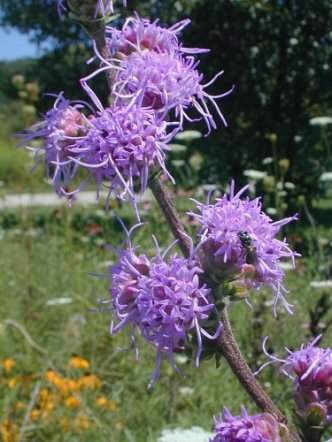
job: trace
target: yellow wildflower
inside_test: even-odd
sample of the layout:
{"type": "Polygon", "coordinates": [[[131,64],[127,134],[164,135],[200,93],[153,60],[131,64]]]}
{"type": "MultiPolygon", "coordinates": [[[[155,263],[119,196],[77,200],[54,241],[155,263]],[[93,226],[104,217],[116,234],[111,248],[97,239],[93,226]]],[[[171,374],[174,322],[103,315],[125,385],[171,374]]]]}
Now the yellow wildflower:
{"type": "Polygon", "coordinates": [[[85,359],[78,356],[73,356],[70,360],[69,366],[79,369],[87,370],[88,369],[90,365],[88,361],[85,359]]]}
{"type": "Polygon", "coordinates": [[[69,428],[69,421],[67,417],[63,417],[59,419],[59,423],[62,428],[66,430],[69,428]]]}
{"type": "Polygon", "coordinates": [[[104,407],[108,404],[108,400],[106,396],[101,396],[96,399],[96,404],[99,408],[103,408],[104,407]]]}
{"type": "Polygon", "coordinates": [[[78,415],[80,416],[76,416],[74,423],[75,428],[78,430],[82,430],[87,429],[91,427],[91,423],[88,417],[89,416],[83,415],[78,415]]]}
{"type": "Polygon", "coordinates": [[[48,389],[45,388],[40,391],[39,398],[39,407],[43,412],[43,417],[48,418],[51,413],[51,412],[54,408],[56,403],[59,399],[58,395],[56,394],[51,393],[48,389]]]}
{"type": "Polygon", "coordinates": [[[44,410],[43,409],[42,416],[44,420],[48,420],[52,414],[54,406],[54,404],[52,403],[48,403],[44,410]]]}
{"type": "Polygon", "coordinates": [[[68,408],[78,408],[80,406],[80,402],[77,397],[73,396],[69,396],[65,401],[65,407],[68,408]]]}
{"type": "Polygon", "coordinates": [[[0,427],[0,433],[1,441],[4,442],[14,442],[18,441],[18,432],[17,425],[12,423],[9,419],[5,419],[0,427]]]}
{"type": "Polygon", "coordinates": [[[45,374],[45,378],[55,387],[59,390],[62,395],[66,395],[70,392],[69,391],[66,378],[62,378],[55,373],[51,370],[48,370],[45,374]]]}
{"type": "Polygon", "coordinates": [[[46,388],[44,388],[40,390],[39,395],[39,402],[40,408],[44,408],[46,405],[48,401],[50,396],[50,391],[46,388]]]}
{"type": "Polygon", "coordinates": [[[28,391],[30,386],[30,384],[33,380],[35,376],[33,373],[29,373],[31,374],[24,374],[20,376],[20,380],[22,381],[24,388],[25,391],[28,391]]]}
{"type": "Polygon", "coordinates": [[[47,380],[52,383],[53,383],[54,379],[56,379],[58,377],[54,371],[50,369],[48,369],[44,375],[47,380]]]}
{"type": "Polygon", "coordinates": [[[113,411],[114,410],[117,408],[117,404],[116,402],[112,400],[113,401],[110,401],[109,405],[109,409],[113,411]]]}
{"type": "Polygon", "coordinates": [[[11,370],[13,366],[14,366],[16,362],[12,359],[11,358],[7,358],[3,360],[2,363],[4,370],[5,374],[8,374],[11,370]]]}
{"type": "Polygon", "coordinates": [[[21,379],[20,380],[20,376],[16,377],[9,379],[7,384],[9,389],[11,389],[15,388],[15,386],[19,383],[21,379]]]}
{"type": "Polygon", "coordinates": [[[38,420],[40,416],[41,412],[39,409],[32,409],[32,410],[30,414],[30,418],[32,422],[34,422],[38,420]]]}
{"type": "Polygon", "coordinates": [[[109,401],[107,397],[105,396],[101,396],[96,399],[96,403],[97,407],[102,408],[107,408],[107,409],[112,411],[116,409],[118,405],[114,400],[109,401]]]}
{"type": "Polygon", "coordinates": [[[25,405],[22,401],[18,401],[15,406],[15,407],[17,410],[21,409],[25,409],[26,407],[25,405]]]}
{"type": "Polygon", "coordinates": [[[93,389],[99,388],[101,384],[101,380],[95,375],[88,373],[86,373],[80,380],[80,384],[81,386],[86,388],[93,389]]]}
{"type": "Polygon", "coordinates": [[[22,375],[12,378],[9,379],[7,384],[8,386],[8,388],[12,389],[18,384],[21,382],[22,382],[25,390],[28,390],[30,385],[30,382],[33,380],[34,376],[33,374],[22,374],[22,375]]]}
{"type": "Polygon", "coordinates": [[[71,379],[67,378],[69,379],[66,379],[66,384],[69,390],[72,391],[78,391],[80,388],[81,387],[80,382],[79,380],[71,379]]]}

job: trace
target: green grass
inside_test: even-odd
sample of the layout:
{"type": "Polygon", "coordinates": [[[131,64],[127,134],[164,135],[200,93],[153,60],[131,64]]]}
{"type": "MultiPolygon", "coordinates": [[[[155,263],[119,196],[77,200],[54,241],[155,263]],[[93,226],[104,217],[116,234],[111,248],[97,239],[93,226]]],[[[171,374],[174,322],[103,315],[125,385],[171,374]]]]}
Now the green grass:
{"type": "MultiPolygon", "coordinates": [[[[24,441],[117,441],[155,442],[160,431],[167,426],[189,427],[195,424],[211,430],[213,416],[219,412],[222,405],[226,405],[236,414],[242,402],[252,411],[257,411],[222,360],[220,368],[216,369],[213,360],[203,361],[197,370],[190,362],[182,367],[186,375],[182,379],[166,362],[162,365],[160,377],[151,391],[146,388],[154,367],[154,350],[139,339],[139,361],[135,361],[134,351],[130,346],[129,332],[124,329],[113,336],[109,335],[110,314],[90,312],[91,308],[98,306],[93,297],[93,291],[102,298],[108,298],[109,281],[89,276],[89,272],[107,273],[107,264],[116,257],[101,245],[104,240],[118,247],[125,235],[111,213],[107,218],[95,208],[19,210],[16,214],[5,212],[0,219],[2,230],[0,264],[2,271],[0,316],[3,320],[0,327],[0,352],[3,359],[11,358],[17,361],[10,374],[2,373],[0,392],[3,411],[2,420],[8,419],[20,428],[37,381],[44,389],[47,385],[43,376],[48,368],[55,367],[61,376],[69,377],[68,362],[73,353],[90,361],[89,371],[102,379],[102,386],[82,395],[82,403],[79,409],[66,408],[62,403],[57,406],[52,418],[29,422],[24,441]],[[62,428],[58,420],[63,417],[74,423],[76,415],[87,415],[91,426],[80,432],[72,426],[62,428]],[[7,385],[9,378],[23,373],[33,373],[35,378],[25,390],[21,384],[10,390],[7,385]],[[96,406],[95,400],[102,394],[117,404],[114,410],[103,411],[96,406]],[[74,302],[65,305],[47,306],[46,301],[58,297],[72,297],[74,302]],[[16,326],[5,319],[16,321],[44,351],[37,351],[16,326]],[[180,393],[182,386],[192,387],[195,393],[186,396],[180,393]],[[89,234],[91,225],[99,225],[102,231],[93,235],[89,234]],[[19,401],[24,404],[21,410],[14,409],[19,401]]],[[[302,259],[298,270],[287,275],[287,285],[291,290],[290,300],[296,305],[296,314],[291,317],[281,310],[276,321],[269,303],[273,295],[266,289],[252,296],[253,310],[242,304],[234,305],[230,311],[235,333],[250,365],[254,369],[265,360],[260,353],[262,337],[269,335],[271,345],[276,352],[286,346],[296,348],[310,335],[308,327],[309,319],[308,311],[317,303],[319,292],[310,290],[308,283],[316,274],[313,261],[302,259]]],[[[259,377],[271,395],[288,415],[291,392],[291,383],[279,375],[275,368],[269,368],[259,377]]],[[[142,245],[142,250],[152,252],[151,232],[157,232],[162,245],[171,240],[169,230],[154,207],[153,214],[148,217],[150,224],[137,231],[134,240],[142,245]]],[[[119,210],[128,223],[133,223],[126,209],[119,210]]],[[[331,330],[322,341],[327,346],[331,341],[331,330]]]]}
{"type": "MultiPolygon", "coordinates": [[[[109,333],[110,313],[90,312],[91,308],[101,307],[94,301],[93,292],[102,298],[108,298],[109,281],[90,276],[90,272],[107,273],[107,265],[116,260],[116,256],[102,246],[104,241],[118,247],[125,237],[112,212],[105,216],[100,207],[75,207],[71,208],[6,211],[0,215],[0,263],[2,274],[0,281],[0,352],[2,360],[12,358],[16,363],[9,374],[0,366],[0,406],[3,411],[0,422],[0,428],[7,418],[18,432],[26,415],[25,441],[63,441],[154,442],[164,427],[189,427],[197,424],[208,430],[212,428],[212,416],[218,414],[223,404],[236,414],[243,403],[252,412],[258,411],[234,378],[225,362],[216,370],[214,360],[203,361],[197,370],[190,361],[181,367],[187,376],[181,378],[166,362],[162,365],[159,379],[150,391],[146,388],[154,368],[154,350],[137,337],[140,351],[138,362],[130,345],[129,331],[124,329],[112,337],[109,333]],[[68,368],[68,362],[74,353],[90,362],[89,371],[101,379],[103,383],[98,388],[80,393],[81,404],[78,409],[67,408],[62,397],[49,418],[32,420],[26,409],[37,409],[38,399],[32,400],[36,386],[54,391],[44,378],[46,371],[53,367],[62,378],[79,378],[83,373],[68,368]],[[7,386],[11,378],[34,375],[34,379],[25,387],[21,381],[13,389],[7,386]],[[96,399],[105,396],[116,405],[112,409],[102,410],[96,404],[96,399]],[[70,297],[74,302],[64,305],[48,306],[46,301],[59,297],[70,297]],[[76,416],[87,416],[90,427],[79,431],[74,424],[76,416]],[[193,395],[183,395],[180,389],[185,386],[193,388],[193,395]],[[67,418],[67,427],[59,422],[67,418]]],[[[287,273],[286,285],[291,291],[289,298],[295,305],[295,316],[290,316],[281,309],[277,319],[273,318],[271,302],[272,294],[267,289],[254,294],[251,299],[252,309],[243,304],[234,305],[230,310],[230,317],[241,348],[251,367],[255,369],[266,361],[260,352],[263,336],[269,335],[270,348],[281,355],[284,346],[296,348],[307,339],[311,339],[309,311],[314,309],[323,293],[309,288],[310,279],[325,279],[331,253],[328,244],[332,237],[329,225],[331,204],[317,204],[314,215],[328,227],[318,226],[319,235],[325,238],[325,262],[318,261],[315,235],[302,219],[298,227],[289,232],[297,250],[303,254],[296,271],[287,273]]],[[[0,189],[3,194],[11,192],[50,190],[43,180],[44,171],[41,166],[32,176],[31,171],[34,161],[26,151],[15,149],[13,141],[2,138],[0,144],[0,175],[5,184],[0,189]]],[[[144,219],[148,224],[137,231],[133,239],[148,254],[153,252],[152,233],[156,234],[162,247],[168,245],[172,239],[169,229],[155,206],[149,214],[145,214],[144,219]]],[[[278,374],[276,368],[270,366],[260,376],[260,380],[276,402],[290,416],[292,384],[278,374]]],[[[116,207],[128,226],[134,223],[130,209],[116,207]]],[[[182,198],[177,202],[180,213],[184,214],[188,206],[187,200],[182,198]]],[[[321,344],[330,345],[332,332],[329,328],[321,344]]],[[[328,322],[328,311],[320,322],[328,322]]],[[[11,442],[16,440],[12,434],[7,441],[11,442]]]]}
{"type": "Polygon", "coordinates": [[[35,160],[31,153],[22,148],[16,148],[15,140],[8,138],[0,138],[0,175],[2,183],[0,190],[2,192],[26,192],[40,190],[50,190],[50,186],[44,182],[44,177],[45,173],[42,166],[38,168],[32,173],[35,160]]]}

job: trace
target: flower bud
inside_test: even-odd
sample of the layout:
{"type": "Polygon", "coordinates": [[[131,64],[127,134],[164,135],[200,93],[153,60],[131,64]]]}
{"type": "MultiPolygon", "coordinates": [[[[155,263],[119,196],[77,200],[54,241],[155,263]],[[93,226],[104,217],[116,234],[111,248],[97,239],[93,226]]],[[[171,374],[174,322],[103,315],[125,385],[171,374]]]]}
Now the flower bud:
{"type": "Polygon", "coordinates": [[[137,258],[133,264],[136,270],[140,272],[143,275],[148,276],[150,271],[150,265],[146,262],[145,262],[141,259],[137,258]]]}
{"type": "Polygon", "coordinates": [[[220,415],[218,419],[215,419],[215,429],[216,435],[214,439],[210,439],[210,442],[219,442],[223,441],[232,442],[256,441],[287,442],[290,440],[284,427],[280,428],[278,421],[269,413],[265,413],[254,415],[249,415],[244,407],[242,407],[242,413],[238,416],[232,416],[226,407],[224,406],[223,415],[220,415]]]}
{"type": "Polygon", "coordinates": [[[317,426],[321,425],[324,421],[327,415],[327,406],[321,404],[316,402],[317,403],[312,403],[309,405],[306,417],[307,424],[311,426],[317,426]]]}
{"type": "Polygon", "coordinates": [[[265,177],[264,176],[263,182],[263,186],[265,191],[270,192],[274,192],[276,183],[275,184],[275,179],[273,176],[269,175],[265,177]]]}
{"type": "Polygon", "coordinates": [[[285,158],[281,158],[278,163],[281,171],[283,174],[287,172],[289,168],[290,164],[290,163],[289,159],[285,158]]]}
{"type": "Polygon", "coordinates": [[[281,442],[279,427],[279,423],[278,422],[271,414],[267,413],[263,412],[265,413],[262,413],[259,420],[257,420],[256,427],[260,429],[261,432],[264,436],[269,437],[270,440],[274,442],[281,442]]]}
{"type": "Polygon", "coordinates": [[[272,132],[269,136],[269,138],[272,144],[273,142],[273,144],[276,143],[278,136],[277,138],[277,134],[273,133],[272,132]]]}

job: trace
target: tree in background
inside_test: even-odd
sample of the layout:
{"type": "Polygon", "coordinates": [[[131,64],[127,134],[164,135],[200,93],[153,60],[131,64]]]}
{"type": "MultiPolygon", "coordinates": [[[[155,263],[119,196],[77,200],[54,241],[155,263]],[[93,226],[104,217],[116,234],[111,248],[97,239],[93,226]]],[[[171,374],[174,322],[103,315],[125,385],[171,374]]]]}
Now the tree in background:
{"type": "MultiPolygon", "coordinates": [[[[139,8],[142,15],[159,16],[164,23],[171,23],[189,15],[193,22],[184,35],[185,45],[211,48],[211,53],[206,55],[201,68],[208,80],[220,65],[224,67],[225,75],[220,81],[227,87],[234,83],[235,89],[231,100],[225,100],[223,107],[229,123],[229,130],[215,131],[204,145],[198,140],[191,144],[187,156],[198,150],[205,157],[198,177],[206,182],[223,181],[231,175],[241,181],[243,170],[251,168],[262,169],[261,161],[268,156],[288,160],[289,164],[285,179],[297,183],[297,193],[317,192],[320,174],[332,168],[332,159],[319,131],[309,124],[310,118],[328,114],[331,110],[331,94],[332,32],[332,6],[329,0],[221,0],[154,0],[144,1],[130,0],[128,7],[133,11],[139,8]]],[[[37,64],[35,73],[43,90],[55,92],[62,90],[71,95],[79,89],[76,79],[90,69],[81,62],[89,57],[82,46],[72,43],[78,38],[85,39],[78,27],[59,22],[54,6],[42,0],[15,1],[3,0],[0,7],[1,24],[15,27],[24,32],[32,32],[32,38],[40,44],[51,36],[55,49],[41,58],[37,64]]]]}

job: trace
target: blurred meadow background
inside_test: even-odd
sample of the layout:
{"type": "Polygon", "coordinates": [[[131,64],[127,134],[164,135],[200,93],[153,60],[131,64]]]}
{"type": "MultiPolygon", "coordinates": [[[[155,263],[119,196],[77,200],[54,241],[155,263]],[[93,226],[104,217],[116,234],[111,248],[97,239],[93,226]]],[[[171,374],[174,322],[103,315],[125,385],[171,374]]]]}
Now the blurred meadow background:
{"type": "MultiPolygon", "coordinates": [[[[36,195],[46,192],[53,196],[52,186],[46,182],[42,164],[31,174],[34,159],[26,150],[16,148],[13,135],[38,120],[38,115],[50,107],[50,100],[42,94],[64,92],[67,97],[86,99],[77,80],[93,69],[85,64],[91,53],[91,46],[77,26],[58,20],[55,3],[40,0],[1,0],[0,21],[4,34],[12,28],[29,37],[38,50],[38,57],[14,58],[20,41],[13,42],[10,60],[0,57],[0,263],[1,267],[0,296],[0,435],[1,441],[64,441],[155,442],[164,428],[189,428],[195,425],[211,431],[213,418],[224,404],[236,415],[242,403],[251,411],[258,412],[223,362],[217,369],[213,360],[203,361],[197,370],[186,357],[178,361],[186,376],[180,377],[164,362],[160,377],[151,391],[146,388],[154,367],[154,352],[139,339],[140,357],[137,363],[126,329],[111,337],[109,333],[110,313],[92,313],[91,309],[100,307],[95,298],[108,298],[109,281],[90,276],[90,272],[106,274],[116,256],[102,246],[106,242],[117,248],[125,237],[113,211],[119,212],[128,226],[134,223],[131,209],[112,200],[110,213],[105,213],[103,204],[75,204],[70,209],[63,199],[55,206],[8,206],[9,197],[23,194],[36,195]]],[[[204,200],[207,190],[224,191],[233,177],[239,187],[249,182],[251,196],[262,195],[265,211],[275,220],[298,212],[300,220],[283,230],[292,247],[302,255],[293,271],[285,267],[289,298],[296,308],[292,318],[281,308],[275,320],[272,311],[272,293],[265,288],[251,297],[252,309],[241,303],[229,311],[234,330],[250,366],[255,370],[266,360],[262,352],[262,338],[269,335],[269,351],[280,356],[285,345],[293,349],[323,332],[322,346],[331,346],[332,326],[332,98],[332,6],[330,0],[152,0],[146,1],[128,0],[128,8],[118,20],[135,11],[152,19],[158,17],[165,26],[190,16],[192,23],[183,34],[184,46],[211,48],[211,52],[203,56],[201,66],[207,82],[220,68],[226,70],[216,88],[227,91],[235,83],[235,92],[219,103],[229,125],[227,129],[221,127],[206,138],[200,124],[177,137],[167,164],[176,180],[176,204],[189,232],[195,233],[195,225],[186,212],[194,208],[188,197],[204,200]]],[[[148,194],[141,207],[147,225],[134,234],[134,241],[147,254],[154,252],[151,234],[156,234],[161,246],[169,244],[172,239],[157,207],[148,194]]],[[[292,389],[291,382],[276,374],[277,367],[269,367],[258,377],[289,418],[292,389]]],[[[103,85],[99,76],[98,93],[106,97],[106,81],[103,85]]]]}

